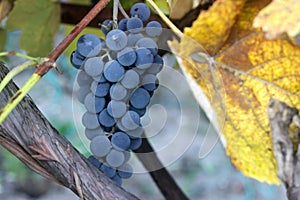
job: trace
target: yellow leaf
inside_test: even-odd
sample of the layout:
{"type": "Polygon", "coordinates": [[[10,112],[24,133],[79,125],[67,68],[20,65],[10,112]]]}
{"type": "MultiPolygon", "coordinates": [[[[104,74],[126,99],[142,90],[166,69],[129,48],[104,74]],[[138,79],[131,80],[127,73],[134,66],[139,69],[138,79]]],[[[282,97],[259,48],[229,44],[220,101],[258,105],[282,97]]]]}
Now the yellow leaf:
{"type": "Polygon", "coordinates": [[[261,30],[252,28],[252,21],[256,15],[270,1],[266,0],[256,1],[248,1],[243,5],[243,1],[218,0],[207,12],[201,14],[191,28],[186,29],[180,43],[173,41],[170,45],[177,55],[184,73],[189,81],[192,90],[200,105],[207,98],[214,113],[209,113],[209,119],[213,120],[216,114],[216,120],[212,122],[216,129],[221,135],[222,141],[233,164],[247,176],[272,184],[279,184],[277,173],[277,164],[273,152],[270,128],[266,111],[270,98],[276,98],[285,102],[289,105],[300,109],[300,48],[283,39],[273,40],[267,40],[261,30]],[[207,97],[199,98],[199,88],[207,97]],[[209,19],[215,23],[201,21],[209,19]],[[228,16],[221,18],[218,16],[228,16]],[[240,5],[236,6],[238,1],[240,5]]]}
{"type": "Polygon", "coordinates": [[[253,23],[254,27],[261,27],[266,33],[266,37],[270,39],[277,38],[280,34],[284,33],[288,33],[289,37],[295,37],[300,31],[300,25],[299,21],[300,17],[300,0],[274,0],[269,5],[259,12],[255,19],[253,23]]]}

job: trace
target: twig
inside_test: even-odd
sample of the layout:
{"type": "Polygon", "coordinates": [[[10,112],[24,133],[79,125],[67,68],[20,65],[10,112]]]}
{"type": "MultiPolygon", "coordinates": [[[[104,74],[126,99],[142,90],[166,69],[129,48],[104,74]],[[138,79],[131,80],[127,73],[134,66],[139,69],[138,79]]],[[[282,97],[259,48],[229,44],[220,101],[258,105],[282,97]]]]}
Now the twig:
{"type": "Polygon", "coordinates": [[[39,58],[32,57],[24,54],[13,51],[10,51],[6,52],[2,52],[0,53],[0,57],[3,56],[13,55],[18,57],[27,59],[28,60],[32,60],[38,62],[39,60],[39,58]]]}
{"type": "Polygon", "coordinates": [[[20,73],[31,66],[33,66],[37,64],[36,61],[32,60],[28,60],[30,61],[27,61],[19,65],[11,70],[5,77],[1,82],[0,85],[0,93],[5,87],[12,79],[14,77],[18,74],[20,73]]]}
{"type": "Polygon", "coordinates": [[[38,69],[36,71],[20,89],[9,101],[0,111],[0,123],[2,123],[6,118],[9,114],[15,107],[24,97],[40,79],[42,76],[46,74],[49,70],[55,66],[55,61],[76,37],[89,23],[106,5],[110,0],[101,0],[96,4],[84,18],[80,21],[63,41],[49,54],[48,58],[49,60],[44,62],[37,66],[38,69]]]}
{"type": "Polygon", "coordinates": [[[125,18],[128,19],[130,18],[127,14],[122,5],[121,6],[121,2],[119,2],[118,6],[120,11],[125,18]]]}
{"type": "Polygon", "coordinates": [[[183,33],[175,26],[169,18],[165,16],[165,15],[159,8],[155,3],[155,2],[151,0],[147,0],[153,8],[157,13],[163,20],[171,29],[177,36],[181,38],[183,37],[183,33]]]}
{"type": "Polygon", "coordinates": [[[113,6],[113,29],[117,29],[118,27],[118,14],[119,0],[114,0],[113,3],[114,1],[113,6]]]}
{"type": "Polygon", "coordinates": [[[267,112],[269,117],[272,134],[272,139],[274,151],[274,154],[276,158],[278,167],[278,176],[285,186],[287,191],[287,195],[289,200],[296,200],[300,199],[300,188],[295,183],[295,179],[297,163],[298,162],[297,155],[297,148],[299,147],[294,147],[293,138],[297,138],[297,146],[299,143],[299,132],[300,128],[291,130],[290,128],[293,120],[297,116],[298,118],[298,109],[290,107],[286,104],[275,99],[271,99],[269,103],[267,112]]]}
{"type": "MultiPolygon", "coordinates": [[[[82,155],[74,148],[66,138],[57,132],[38,109],[30,97],[26,96],[16,107],[6,120],[0,126],[0,145],[4,146],[24,163],[34,171],[70,189],[79,196],[82,190],[82,195],[85,200],[96,199],[123,199],[138,200],[135,196],[125,191],[115,184],[95,167],[82,155]],[[43,149],[47,148],[47,151],[53,153],[59,162],[53,162],[53,160],[41,160],[31,156],[37,153],[29,147],[39,143],[43,135],[47,138],[43,142],[43,149]],[[74,173],[77,175],[77,178],[74,177],[74,173]]],[[[12,94],[16,92],[18,88],[14,83],[10,82],[0,95],[0,107],[4,104],[12,94]]],[[[8,71],[0,62],[0,81],[8,71]]]]}
{"type": "Polygon", "coordinates": [[[188,199],[169,173],[164,167],[163,165],[157,156],[154,149],[152,147],[147,139],[145,135],[143,135],[143,138],[142,145],[139,149],[135,150],[135,152],[140,161],[142,162],[145,167],[149,172],[152,178],[160,190],[164,197],[168,200],[186,200],[188,199]]]}

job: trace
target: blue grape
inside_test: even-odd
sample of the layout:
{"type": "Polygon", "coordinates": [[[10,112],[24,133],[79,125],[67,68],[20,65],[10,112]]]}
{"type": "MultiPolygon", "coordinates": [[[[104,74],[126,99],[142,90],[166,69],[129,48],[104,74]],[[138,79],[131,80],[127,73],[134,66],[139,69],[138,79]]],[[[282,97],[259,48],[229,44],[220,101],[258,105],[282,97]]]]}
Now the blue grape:
{"type": "Polygon", "coordinates": [[[82,103],[83,105],[84,103],[84,102],[86,95],[90,92],[90,88],[87,84],[87,86],[80,87],[77,93],[77,97],[78,101],[82,103]]]}
{"type": "Polygon", "coordinates": [[[86,86],[91,84],[92,80],[90,76],[85,72],[84,71],[80,71],[78,74],[77,78],[77,82],[79,86],[86,86]]]}
{"type": "Polygon", "coordinates": [[[139,18],[133,17],[129,19],[128,18],[127,25],[127,30],[131,33],[138,33],[142,31],[143,27],[143,21],[139,18]]]}
{"type": "Polygon", "coordinates": [[[70,60],[71,64],[77,69],[79,69],[82,65],[84,61],[85,58],[78,53],[77,51],[73,51],[71,55],[70,60]]]}
{"type": "Polygon", "coordinates": [[[162,25],[157,21],[150,21],[146,26],[146,27],[145,31],[148,36],[153,37],[158,37],[162,32],[162,25]]]}
{"type": "Polygon", "coordinates": [[[125,72],[124,76],[121,81],[121,83],[124,87],[128,89],[132,89],[138,86],[140,79],[140,77],[138,73],[134,70],[130,69],[125,72]]]}
{"type": "Polygon", "coordinates": [[[135,150],[139,148],[142,144],[142,139],[140,138],[134,138],[136,139],[131,139],[131,143],[130,148],[131,150],[135,150]]]}
{"type": "Polygon", "coordinates": [[[129,47],[127,47],[125,48],[119,52],[117,54],[117,58],[119,63],[124,66],[130,66],[135,63],[136,59],[136,55],[135,51],[131,48],[129,47]]]}
{"type": "Polygon", "coordinates": [[[153,61],[153,59],[154,59],[152,54],[150,50],[146,48],[143,47],[141,48],[136,49],[137,58],[135,64],[137,68],[144,69],[148,68],[152,65],[153,61]]]}
{"type": "Polygon", "coordinates": [[[121,19],[118,23],[118,29],[119,29],[123,31],[127,31],[127,20],[128,19],[125,18],[121,19]]]}
{"type": "Polygon", "coordinates": [[[105,98],[101,97],[96,97],[93,93],[89,93],[85,98],[84,103],[85,106],[88,111],[92,113],[97,113],[101,112],[104,108],[106,104],[105,98]]]}
{"type": "Polygon", "coordinates": [[[147,104],[148,105],[150,101],[150,95],[147,90],[146,90],[142,88],[139,88],[135,90],[131,96],[130,100],[130,104],[134,107],[138,109],[141,109],[146,108],[147,104]]]}
{"type": "Polygon", "coordinates": [[[127,179],[131,177],[133,173],[133,170],[130,164],[127,163],[119,167],[117,171],[117,175],[118,175],[122,178],[127,179]]]}
{"type": "Polygon", "coordinates": [[[137,3],[135,4],[131,7],[130,12],[131,16],[134,17],[136,16],[140,18],[143,22],[148,20],[150,16],[150,11],[149,7],[146,4],[142,3],[137,3]]]}
{"type": "Polygon", "coordinates": [[[162,60],[161,56],[157,55],[154,56],[153,64],[147,69],[147,73],[156,75],[158,73],[162,70],[164,64],[163,62],[163,58],[162,60]]]}
{"type": "Polygon", "coordinates": [[[78,40],[76,45],[78,53],[83,56],[86,57],[92,57],[97,56],[100,52],[102,47],[101,42],[101,41],[96,35],[92,34],[83,34],[78,40]]]}
{"type": "Polygon", "coordinates": [[[127,46],[132,47],[133,47],[137,44],[135,43],[142,38],[144,38],[143,34],[139,33],[132,33],[128,34],[128,41],[127,46]]]}
{"type": "Polygon", "coordinates": [[[121,186],[122,185],[122,181],[121,177],[117,174],[111,178],[116,184],[117,182],[117,185],[121,186]]]}
{"type": "Polygon", "coordinates": [[[144,129],[140,126],[136,128],[136,129],[125,132],[131,137],[135,137],[136,138],[141,137],[144,131],[144,129]]]}
{"type": "Polygon", "coordinates": [[[92,155],[88,157],[88,159],[95,167],[99,169],[101,165],[100,161],[93,156],[92,155]]]}
{"type": "Polygon", "coordinates": [[[146,112],[146,108],[140,109],[138,109],[134,107],[130,106],[129,110],[135,111],[140,117],[143,117],[144,116],[146,112]]]}
{"type": "Polygon", "coordinates": [[[113,134],[111,140],[112,145],[115,149],[120,150],[127,150],[130,146],[130,139],[128,135],[126,133],[122,132],[117,132],[113,134]]]}
{"type": "Polygon", "coordinates": [[[124,75],[125,71],[124,67],[117,61],[116,60],[112,60],[108,62],[107,62],[104,67],[104,75],[107,80],[111,82],[115,82],[119,81],[122,77],[124,75]]]}
{"type": "Polygon", "coordinates": [[[97,57],[94,57],[87,59],[84,64],[84,69],[87,74],[91,76],[98,76],[102,74],[103,70],[104,64],[101,58],[97,57]]]}
{"type": "Polygon", "coordinates": [[[111,100],[108,104],[107,106],[107,110],[110,116],[112,116],[114,118],[119,118],[123,116],[126,112],[127,107],[126,104],[122,101],[111,100]]]}
{"type": "Polygon", "coordinates": [[[136,46],[139,47],[143,47],[149,49],[153,55],[156,55],[158,50],[158,47],[155,41],[150,38],[143,38],[141,39],[136,42],[136,46]]]}
{"type": "Polygon", "coordinates": [[[116,122],[115,122],[114,118],[109,115],[107,111],[107,109],[103,109],[100,113],[98,117],[99,123],[104,127],[109,128],[114,126],[116,122]]]}
{"type": "Polygon", "coordinates": [[[142,84],[143,88],[144,88],[148,91],[155,91],[153,90],[157,89],[158,85],[158,80],[156,76],[152,74],[145,74],[147,75],[143,76],[142,80],[142,84]]]}
{"type": "Polygon", "coordinates": [[[114,177],[116,174],[116,169],[113,168],[109,166],[108,167],[106,162],[105,164],[102,164],[102,166],[100,168],[103,173],[110,178],[114,177]]]}
{"type": "Polygon", "coordinates": [[[106,19],[106,21],[105,19],[101,25],[101,30],[106,36],[108,32],[111,31],[111,30],[113,26],[113,21],[109,19],[106,19]]]}
{"type": "Polygon", "coordinates": [[[122,152],[112,149],[106,157],[106,161],[109,166],[113,167],[117,167],[121,166],[124,162],[125,158],[123,152],[122,152]]]}
{"type": "Polygon", "coordinates": [[[90,145],[90,149],[93,155],[97,157],[103,157],[107,155],[110,151],[112,146],[110,141],[106,136],[100,135],[101,136],[97,136],[92,139],[90,145]]]}
{"type": "Polygon", "coordinates": [[[99,126],[99,122],[98,122],[96,114],[88,112],[84,113],[84,114],[82,118],[82,123],[86,128],[91,129],[95,129],[99,126]]]}
{"type": "Polygon", "coordinates": [[[85,136],[90,140],[91,140],[95,137],[97,136],[104,135],[104,133],[103,129],[99,126],[98,128],[94,129],[87,129],[86,127],[85,132],[85,136]]]}
{"type": "Polygon", "coordinates": [[[95,96],[100,97],[105,97],[108,93],[110,88],[110,84],[106,82],[107,83],[100,83],[98,84],[95,92],[95,96]]]}
{"type": "Polygon", "coordinates": [[[139,127],[140,123],[140,117],[136,112],[132,111],[128,111],[121,119],[121,123],[124,128],[128,130],[133,130],[139,127]]]}
{"type": "Polygon", "coordinates": [[[106,40],[106,44],[108,48],[114,51],[118,51],[126,47],[127,43],[127,35],[121,30],[116,29],[114,30],[113,30],[108,33],[107,32],[106,40]]]}
{"type": "Polygon", "coordinates": [[[124,99],[127,95],[127,90],[124,86],[119,83],[115,83],[117,84],[112,85],[109,92],[110,92],[110,98],[114,100],[120,100],[124,99]]]}

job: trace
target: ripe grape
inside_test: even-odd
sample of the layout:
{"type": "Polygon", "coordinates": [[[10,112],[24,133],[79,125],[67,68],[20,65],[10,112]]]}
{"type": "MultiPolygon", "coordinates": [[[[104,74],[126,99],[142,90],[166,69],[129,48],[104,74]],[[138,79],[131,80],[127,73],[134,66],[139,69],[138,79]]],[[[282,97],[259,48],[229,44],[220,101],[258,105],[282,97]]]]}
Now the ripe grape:
{"type": "Polygon", "coordinates": [[[94,129],[87,129],[86,127],[85,132],[85,134],[88,139],[91,140],[95,137],[97,136],[104,135],[104,133],[103,129],[99,126],[98,128],[94,129]]]}
{"type": "Polygon", "coordinates": [[[133,17],[129,19],[128,18],[127,25],[127,30],[132,33],[138,33],[142,31],[143,27],[143,21],[139,18],[133,17]]]}
{"type": "Polygon", "coordinates": [[[121,166],[123,163],[125,159],[123,152],[122,152],[112,149],[106,157],[106,161],[108,165],[115,168],[121,166]]]}
{"type": "Polygon", "coordinates": [[[78,69],[80,68],[84,61],[85,57],[81,56],[76,50],[72,52],[71,56],[70,61],[73,66],[78,69]]]}
{"type": "Polygon", "coordinates": [[[159,22],[155,21],[150,21],[146,26],[146,27],[145,31],[148,36],[153,37],[158,37],[162,32],[162,26],[159,22]]]}
{"type": "Polygon", "coordinates": [[[84,34],[86,35],[82,35],[78,40],[76,45],[78,53],[83,56],[86,57],[93,57],[99,54],[101,50],[102,46],[101,45],[101,41],[96,35],[92,34],[84,34]]]}
{"type": "Polygon", "coordinates": [[[132,111],[127,111],[125,115],[121,118],[121,122],[122,126],[124,126],[125,129],[129,130],[133,130],[139,127],[140,123],[140,118],[138,114],[136,112],[132,111]]]}
{"type": "Polygon", "coordinates": [[[131,7],[130,12],[131,16],[134,17],[136,16],[140,18],[143,22],[148,20],[150,16],[150,11],[149,7],[146,4],[142,3],[137,3],[135,4],[131,7]]]}
{"type": "Polygon", "coordinates": [[[130,164],[127,163],[119,167],[117,171],[117,175],[118,175],[122,178],[123,178],[127,179],[131,177],[133,173],[133,170],[130,164]]]}
{"type": "Polygon", "coordinates": [[[88,59],[87,59],[84,64],[84,69],[86,73],[90,76],[97,76],[101,75],[103,71],[103,67],[104,65],[102,59],[98,57],[93,57],[88,59]]]}
{"type": "Polygon", "coordinates": [[[107,128],[108,128],[112,127],[115,123],[115,122],[114,118],[109,115],[107,111],[107,109],[103,109],[100,113],[98,117],[98,119],[101,125],[107,128]]]}
{"type": "Polygon", "coordinates": [[[117,58],[119,63],[124,66],[129,66],[135,63],[136,59],[136,55],[135,51],[131,48],[129,47],[127,47],[125,48],[119,52],[117,54],[117,58]]]}
{"type": "Polygon", "coordinates": [[[91,129],[96,129],[99,125],[99,123],[97,119],[97,115],[93,113],[88,112],[84,113],[84,114],[82,118],[82,123],[86,128],[91,129]]]}
{"type": "Polygon", "coordinates": [[[107,19],[106,20],[105,19],[101,25],[101,31],[106,35],[110,30],[111,32],[111,30],[113,26],[113,20],[107,19]]]}
{"type": "Polygon", "coordinates": [[[129,47],[133,47],[137,44],[135,43],[142,38],[144,38],[143,34],[139,33],[132,33],[128,34],[128,41],[127,46],[129,47]]]}
{"type": "Polygon", "coordinates": [[[139,81],[140,77],[139,75],[135,70],[131,69],[127,71],[126,71],[123,78],[122,77],[121,83],[124,87],[128,89],[132,89],[138,86],[140,79],[139,81]]]}
{"type": "Polygon", "coordinates": [[[106,136],[100,135],[95,137],[91,140],[90,147],[92,154],[97,157],[103,157],[107,155],[110,151],[112,146],[110,141],[106,136]],[[100,147],[102,148],[99,148],[100,147]]]}
{"type": "Polygon", "coordinates": [[[136,42],[136,46],[139,47],[143,47],[149,49],[153,55],[156,55],[158,50],[158,47],[155,41],[150,38],[143,38],[141,39],[136,42]]]}
{"type": "Polygon", "coordinates": [[[111,140],[112,145],[115,149],[120,150],[127,150],[130,146],[130,139],[128,135],[123,132],[117,132],[113,134],[111,140]]]}
{"type": "Polygon", "coordinates": [[[118,23],[118,29],[119,29],[123,31],[127,31],[127,20],[128,19],[125,18],[121,19],[118,23]]]}
{"type": "Polygon", "coordinates": [[[135,90],[132,95],[130,99],[130,103],[134,108],[141,109],[146,108],[147,104],[148,105],[150,101],[150,95],[147,90],[146,90],[142,88],[139,88],[135,90]]]}
{"type": "Polygon", "coordinates": [[[141,69],[145,69],[151,66],[153,62],[153,56],[150,50],[146,48],[142,47],[141,48],[137,48],[136,50],[137,58],[135,64],[137,68],[141,69]]]}
{"type": "Polygon", "coordinates": [[[103,173],[110,178],[114,177],[116,174],[116,169],[113,168],[107,165],[109,164],[105,163],[105,164],[103,163],[100,168],[103,173]]]}
{"type": "Polygon", "coordinates": [[[120,101],[112,100],[108,103],[107,108],[108,114],[114,118],[119,118],[123,116],[126,112],[127,107],[125,103],[126,102],[120,101]]]}
{"type": "Polygon", "coordinates": [[[106,44],[108,48],[114,51],[118,51],[124,48],[127,44],[127,35],[121,30],[116,29],[107,33],[106,40],[106,44]]]}
{"type": "Polygon", "coordinates": [[[124,75],[125,71],[124,67],[117,61],[116,60],[112,60],[108,62],[107,62],[104,67],[104,75],[107,80],[111,82],[115,82],[119,81],[122,77],[124,75]]]}
{"type": "Polygon", "coordinates": [[[114,100],[120,100],[124,99],[127,95],[127,90],[124,86],[119,83],[115,83],[117,84],[112,85],[109,92],[110,94],[110,98],[114,100]]]}

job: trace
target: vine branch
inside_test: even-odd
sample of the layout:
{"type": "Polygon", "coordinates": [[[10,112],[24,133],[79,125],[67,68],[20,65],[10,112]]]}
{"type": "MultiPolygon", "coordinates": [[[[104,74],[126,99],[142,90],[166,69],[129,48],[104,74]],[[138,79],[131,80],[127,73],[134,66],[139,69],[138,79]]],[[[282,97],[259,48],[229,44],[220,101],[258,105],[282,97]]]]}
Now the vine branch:
{"type": "MultiPolygon", "coordinates": [[[[139,199],[118,186],[99,170],[95,167],[82,155],[75,149],[67,139],[60,134],[51,125],[35,105],[29,96],[26,96],[16,107],[3,123],[0,126],[0,144],[16,156],[25,164],[34,171],[51,180],[70,189],[76,194],[86,200],[97,199],[130,199],[134,200],[139,199]]],[[[0,94],[0,107],[19,89],[14,83],[10,82],[6,88],[0,94]]],[[[0,79],[1,81],[8,71],[0,61],[0,79]]]]}

